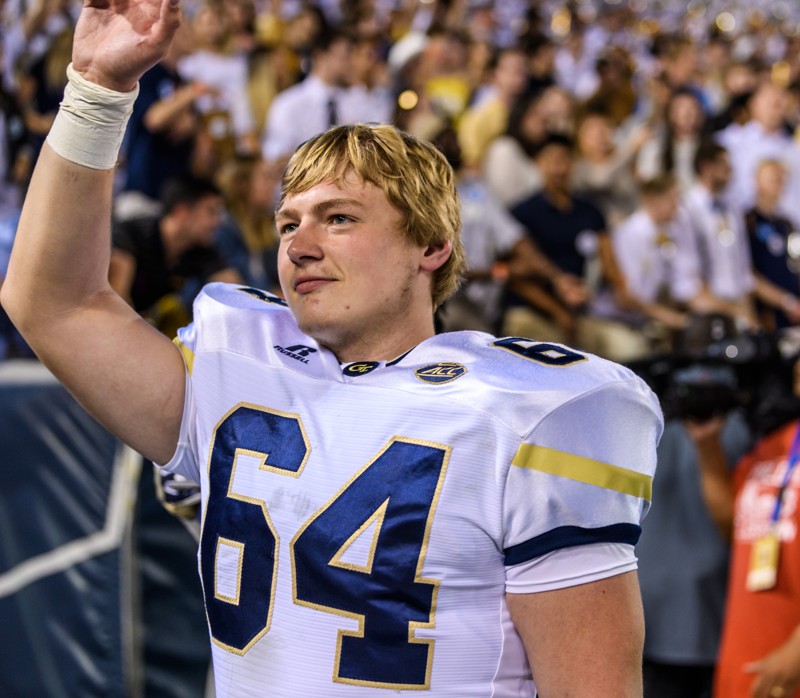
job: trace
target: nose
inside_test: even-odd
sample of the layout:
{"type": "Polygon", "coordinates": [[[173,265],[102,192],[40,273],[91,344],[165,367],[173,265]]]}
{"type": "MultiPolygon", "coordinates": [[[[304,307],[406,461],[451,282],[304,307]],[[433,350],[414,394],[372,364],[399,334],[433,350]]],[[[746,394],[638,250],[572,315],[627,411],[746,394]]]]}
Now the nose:
{"type": "Polygon", "coordinates": [[[322,259],[324,255],[322,247],[323,226],[313,221],[305,221],[298,224],[297,228],[293,232],[286,248],[286,253],[293,264],[299,266],[322,259]]]}

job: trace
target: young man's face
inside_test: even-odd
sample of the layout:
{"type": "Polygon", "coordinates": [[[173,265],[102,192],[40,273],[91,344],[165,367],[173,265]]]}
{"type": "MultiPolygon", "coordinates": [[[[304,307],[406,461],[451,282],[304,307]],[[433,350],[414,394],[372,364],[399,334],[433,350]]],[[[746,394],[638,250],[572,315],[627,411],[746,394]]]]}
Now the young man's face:
{"type": "Polygon", "coordinates": [[[777,163],[766,163],[759,168],[756,179],[756,187],[758,195],[775,201],[781,197],[784,188],[786,176],[786,171],[783,166],[777,163]]]}
{"type": "Polygon", "coordinates": [[[185,204],[185,214],[182,218],[187,233],[193,244],[207,246],[213,243],[215,233],[221,222],[223,211],[223,201],[221,197],[216,195],[209,195],[203,197],[193,204],[185,204]]]}
{"type": "Polygon", "coordinates": [[[559,144],[551,144],[542,148],[537,157],[536,161],[546,185],[552,188],[562,190],[569,190],[573,163],[573,155],[571,150],[566,146],[559,144]]]}
{"type": "Polygon", "coordinates": [[[650,196],[646,202],[651,215],[656,223],[661,224],[670,222],[675,216],[678,208],[679,198],[677,187],[673,186],[664,191],[650,196]]]}
{"type": "Polygon", "coordinates": [[[507,94],[512,95],[518,95],[522,93],[527,85],[528,78],[527,63],[524,53],[517,51],[506,51],[499,59],[496,67],[494,73],[495,82],[500,89],[507,94]]]}
{"type": "Polygon", "coordinates": [[[314,60],[321,63],[317,68],[325,80],[331,84],[342,87],[347,85],[351,76],[352,66],[352,45],[349,40],[343,38],[333,42],[327,50],[316,55],[314,60]]]}
{"type": "Polygon", "coordinates": [[[388,335],[401,336],[417,313],[432,313],[429,276],[421,272],[426,248],[409,243],[400,231],[401,216],[379,188],[350,176],[340,186],[326,181],[307,191],[287,196],[276,215],[276,225],[281,237],[278,264],[279,278],[284,295],[302,330],[333,350],[341,361],[389,358],[374,355],[375,347],[388,335]]]}
{"type": "Polygon", "coordinates": [[[712,183],[712,189],[717,192],[721,192],[725,190],[730,182],[732,174],[732,168],[729,155],[726,153],[720,153],[715,159],[712,165],[711,175],[712,183]]]}

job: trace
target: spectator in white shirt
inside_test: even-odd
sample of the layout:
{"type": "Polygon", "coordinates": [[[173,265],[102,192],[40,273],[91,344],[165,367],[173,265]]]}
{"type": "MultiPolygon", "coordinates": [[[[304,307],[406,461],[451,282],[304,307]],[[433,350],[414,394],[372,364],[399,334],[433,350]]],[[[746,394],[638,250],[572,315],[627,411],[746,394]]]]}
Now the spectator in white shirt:
{"type": "Polygon", "coordinates": [[[698,148],[695,158],[696,181],[683,197],[682,203],[687,215],[699,257],[701,278],[707,290],[721,302],[720,308],[748,327],[756,322],[752,299],[754,281],[743,216],[739,210],[731,206],[727,198],[727,191],[731,176],[730,158],[726,149],[715,142],[704,142],[698,148]]]}
{"type": "MultiPolygon", "coordinates": [[[[192,28],[198,49],[179,59],[177,66],[179,75],[184,81],[202,83],[210,89],[195,101],[196,107],[206,120],[208,132],[220,150],[232,149],[248,153],[254,146],[255,125],[247,91],[248,69],[246,55],[229,52],[227,15],[222,8],[208,1],[200,9],[194,18],[192,28]]],[[[233,153],[223,151],[221,159],[233,153]]]]}
{"type": "Polygon", "coordinates": [[[296,148],[311,137],[336,125],[372,120],[372,113],[369,102],[359,102],[348,95],[347,87],[351,77],[353,42],[347,34],[332,29],[320,36],[312,50],[311,72],[306,79],[278,94],[270,105],[262,148],[263,156],[268,162],[278,165],[285,164],[296,148]]]}
{"type": "Polygon", "coordinates": [[[696,309],[703,292],[696,249],[692,241],[684,215],[678,209],[678,193],[674,179],[668,174],[644,182],[640,187],[641,207],[612,231],[612,246],[629,295],[634,299],[637,310],[624,319],[631,324],[643,327],[650,319],[668,330],[681,330],[688,322],[687,309],[696,309]]]}
{"type": "Polygon", "coordinates": [[[342,95],[342,108],[346,114],[357,115],[360,121],[371,123],[391,123],[394,107],[394,101],[390,87],[391,77],[387,63],[381,54],[378,35],[360,34],[355,38],[351,57],[350,86],[342,95]]]}
{"type": "Polygon", "coordinates": [[[781,161],[786,169],[787,183],[780,203],[783,211],[796,225],[800,225],[800,149],[786,129],[786,120],[788,109],[788,99],[785,89],[770,81],[763,81],[749,100],[751,120],[742,127],[731,126],[719,134],[718,139],[729,151],[733,168],[732,197],[744,211],[755,204],[755,182],[757,168],[761,162],[768,159],[781,161]]]}

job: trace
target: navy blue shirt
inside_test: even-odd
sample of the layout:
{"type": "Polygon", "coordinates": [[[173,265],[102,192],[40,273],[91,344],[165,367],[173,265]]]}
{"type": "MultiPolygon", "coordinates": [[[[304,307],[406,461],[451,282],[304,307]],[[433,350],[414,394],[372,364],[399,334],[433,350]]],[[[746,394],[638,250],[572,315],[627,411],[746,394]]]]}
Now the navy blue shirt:
{"type": "MultiPolygon", "coordinates": [[[[780,216],[768,216],[754,209],[746,213],[746,222],[754,271],[782,289],[794,295],[800,294],[800,274],[788,254],[787,245],[789,237],[795,230],[791,222],[787,219],[780,216]]],[[[791,324],[781,311],[776,311],[776,326],[780,328],[791,324]]]]}
{"type": "Polygon", "coordinates": [[[553,204],[544,192],[540,192],[511,208],[511,213],[526,229],[531,238],[542,252],[557,266],[562,270],[582,278],[587,261],[595,257],[598,251],[599,235],[606,235],[606,224],[603,215],[595,206],[584,200],[572,196],[571,207],[567,210],[560,209],[553,204]]]}
{"type": "Polygon", "coordinates": [[[166,69],[163,64],[158,64],[145,73],[139,81],[139,91],[125,137],[126,169],[127,176],[124,189],[128,191],[139,191],[151,198],[158,199],[165,182],[170,179],[189,174],[194,146],[194,135],[178,140],[173,139],[168,132],[160,133],[151,132],[145,125],[144,116],[153,104],[172,95],[183,83],[177,74],[166,69]]]}

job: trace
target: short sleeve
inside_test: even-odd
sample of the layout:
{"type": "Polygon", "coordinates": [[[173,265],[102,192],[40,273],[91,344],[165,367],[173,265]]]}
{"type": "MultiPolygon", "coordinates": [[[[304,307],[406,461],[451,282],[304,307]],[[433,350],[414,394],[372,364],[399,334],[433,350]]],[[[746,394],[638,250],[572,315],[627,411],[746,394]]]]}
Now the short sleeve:
{"type": "Polygon", "coordinates": [[[633,376],[627,380],[604,384],[585,392],[553,410],[538,423],[519,446],[508,472],[504,497],[504,555],[507,568],[524,567],[525,575],[513,574],[515,592],[528,585],[530,589],[566,587],[599,578],[604,570],[610,575],[628,567],[641,531],[640,524],[649,507],[656,462],[656,448],[664,424],[656,398],[642,381],[633,376]],[[629,551],[629,562],[620,562],[620,549],[629,551]],[[592,555],[585,554],[584,546],[594,546],[592,555]]]}
{"type": "Polygon", "coordinates": [[[182,355],[186,370],[186,374],[184,408],[181,423],[177,448],[171,459],[162,466],[165,471],[181,475],[193,482],[200,483],[199,461],[197,455],[195,426],[196,422],[192,380],[193,365],[197,339],[197,326],[193,323],[188,326],[180,329],[177,336],[173,341],[182,355]]]}

